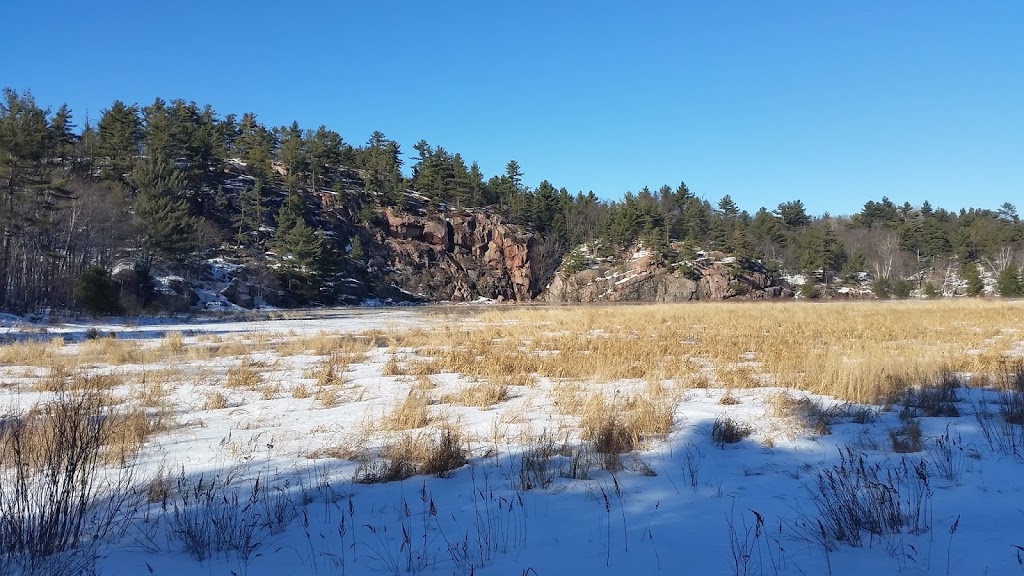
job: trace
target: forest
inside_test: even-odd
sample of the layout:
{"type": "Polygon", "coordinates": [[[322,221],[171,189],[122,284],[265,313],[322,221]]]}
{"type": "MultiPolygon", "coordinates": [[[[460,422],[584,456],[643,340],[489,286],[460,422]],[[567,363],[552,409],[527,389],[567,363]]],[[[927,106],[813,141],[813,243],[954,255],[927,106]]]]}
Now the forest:
{"type": "Polygon", "coordinates": [[[420,139],[411,153],[379,131],[358,146],[327,127],[265,126],[253,112],[221,114],[209,105],[157,98],[146,106],[115,101],[96,118],[76,118],[66,104],[55,109],[37,103],[31,92],[5,88],[0,108],[0,310],[13,312],[86,309],[95,312],[138,311],[159,308],[151,281],[153,269],[173,270],[186,279],[203,262],[215,257],[238,258],[264,271],[266,282],[278,284],[289,297],[282,305],[332,305],[331,282],[360,268],[382,208],[405,210],[412,197],[433,214],[485,208],[541,238],[559,258],[585,242],[611,258],[622,248],[640,243],[668,262],[707,249],[763,262],[778,270],[808,273],[820,279],[870,277],[876,296],[899,295],[924,287],[925,272],[962,274],[972,295],[981,294],[981,274],[997,278],[997,293],[1004,296],[1024,296],[1021,274],[1024,228],[1015,206],[1007,202],[996,208],[942,208],[925,201],[919,207],[882,198],[866,202],[860,212],[852,215],[808,214],[800,198],[770,206],[740,208],[729,195],[709,201],[683,182],[624,192],[619,200],[599,199],[593,192],[571,191],[543,179],[535,188],[524,184],[524,167],[509,159],[504,173],[487,175],[463,154],[420,139]]]}

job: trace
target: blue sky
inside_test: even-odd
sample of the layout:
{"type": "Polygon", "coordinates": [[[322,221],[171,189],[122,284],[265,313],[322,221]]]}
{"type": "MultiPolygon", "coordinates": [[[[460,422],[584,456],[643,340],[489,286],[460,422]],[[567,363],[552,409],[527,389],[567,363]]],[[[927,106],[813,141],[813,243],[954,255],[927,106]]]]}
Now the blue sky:
{"type": "Polygon", "coordinates": [[[4,9],[6,44],[19,47],[0,63],[0,85],[31,90],[41,105],[69,104],[80,124],[87,110],[93,120],[116,99],[148,105],[156,96],[212,104],[220,113],[253,111],[268,126],[298,121],[304,128],[325,124],[359,145],[377,128],[401,144],[408,157],[420,138],[477,161],[488,175],[502,172],[508,159],[517,159],[531,187],[546,179],[573,192],[592,190],[602,198],[617,199],[626,191],[685,181],[693,192],[714,201],[728,193],[748,211],[799,197],[812,213],[850,214],[880,197],[952,208],[967,206],[994,208],[1009,200],[1024,209],[1024,2],[920,0],[673,2],[395,2],[124,2],[16,1],[4,9]]]}

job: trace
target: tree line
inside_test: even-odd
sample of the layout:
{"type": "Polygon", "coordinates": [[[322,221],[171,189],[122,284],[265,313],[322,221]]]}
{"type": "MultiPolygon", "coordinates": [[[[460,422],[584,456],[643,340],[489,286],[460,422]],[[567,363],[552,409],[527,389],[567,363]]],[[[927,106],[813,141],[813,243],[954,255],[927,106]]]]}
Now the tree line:
{"type": "Polygon", "coordinates": [[[808,215],[800,199],[748,212],[726,196],[713,203],[691,192],[684,183],[625,193],[620,200],[604,201],[591,192],[571,192],[544,179],[535,187],[525,186],[522,166],[510,159],[503,174],[486,176],[476,162],[421,139],[407,157],[398,143],[375,131],[363,145],[353,145],[328,127],[304,128],[299,125],[265,126],[252,112],[222,115],[206,104],[157,98],[147,106],[114,101],[95,122],[87,116],[79,123],[66,103],[55,110],[38,105],[31,93],[5,88],[0,111],[0,310],[71,309],[89,300],[96,309],[145,309],[157,297],[150,277],[153,266],[176,269],[187,278],[202,260],[222,253],[246,257],[265,266],[266,275],[293,304],[331,303],[334,279],[359,273],[370,247],[380,208],[405,209],[411,201],[440,212],[485,207],[534,232],[557,257],[588,241],[612,259],[620,248],[639,242],[665,260],[691,257],[686,252],[713,250],[776,264],[783,269],[811,273],[826,281],[867,272],[880,284],[921,280],[925,271],[979,268],[999,275],[1002,294],[1021,294],[1020,265],[1024,228],[1014,206],[1007,203],[995,210],[898,205],[886,198],[866,203],[861,213],[840,217],[808,215]],[[117,288],[117,299],[96,297],[117,288]]]}

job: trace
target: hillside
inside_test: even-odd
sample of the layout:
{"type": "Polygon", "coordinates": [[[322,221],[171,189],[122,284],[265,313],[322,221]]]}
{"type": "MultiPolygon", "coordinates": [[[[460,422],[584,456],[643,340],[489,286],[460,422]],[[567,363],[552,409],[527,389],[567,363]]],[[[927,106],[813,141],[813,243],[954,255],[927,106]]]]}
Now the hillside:
{"type": "Polygon", "coordinates": [[[747,212],[726,196],[713,203],[690,190],[685,183],[624,193],[621,200],[603,200],[590,193],[568,191],[542,179],[536,187],[525,184],[523,167],[510,159],[503,174],[485,176],[478,165],[442,147],[418,141],[410,168],[399,144],[376,131],[359,147],[326,127],[264,126],[253,113],[220,115],[209,106],[157,98],[147,107],[115,101],[93,125],[87,117],[80,129],[66,104],[53,111],[38,105],[30,93],[7,88],[0,113],[0,311],[82,310],[98,314],[155,312],[226,306],[324,306],[372,301],[473,301],[478,299],[567,301],[771,297],[787,294],[781,276],[813,278],[801,296],[977,294],[1020,295],[1024,225],[1010,202],[994,210],[901,205],[882,197],[852,216],[808,215],[800,199],[747,212]],[[584,271],[578,260],[562,261],[585,246],[599,247],[584,271]],[[652,258],[633,258],[642,249],[652,258]]]}

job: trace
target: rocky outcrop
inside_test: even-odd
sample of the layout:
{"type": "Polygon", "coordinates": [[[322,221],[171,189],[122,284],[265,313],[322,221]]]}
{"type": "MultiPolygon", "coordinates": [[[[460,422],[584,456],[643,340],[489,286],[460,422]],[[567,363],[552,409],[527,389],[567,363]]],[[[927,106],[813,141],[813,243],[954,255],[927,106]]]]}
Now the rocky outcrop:
{"type": "Polygon", "coordinates": [[[694,300],[724,300],[734,298],[776,298],[792,294],[758,262],[735,259],[720,253],[700,253],[691,261],[666,264],[645,251],[637,250],[626,255],[622,263],[583,258],[586,263],[581,265],[580,259],[569,258],[537,299],[554,303],[618,302],[672,302],[694,300]]]}
{"type": "Polygon", "coordinates": [[[523,301],[532,299],[537,291],[532,272],[530,254],[534,236],[504,222],[500,218],[484,210],[476,210],[420,216],[397,212],[389,208],[382,215],[385,224],[383,241],[389,255],[387,266],[389,280],[406,292],[431,300],[470,301],[480,298],[523,301]]]}

